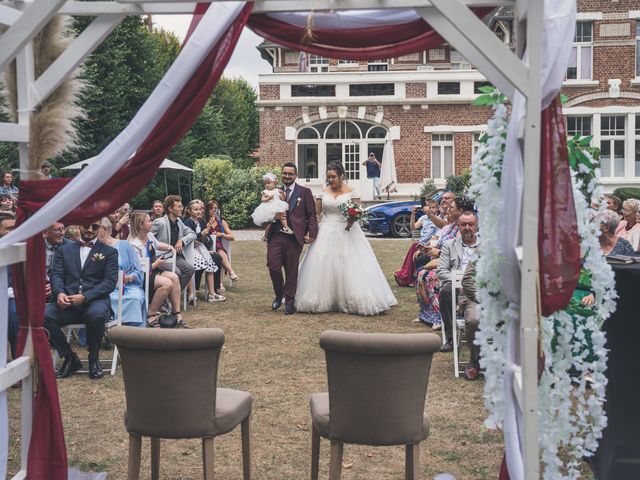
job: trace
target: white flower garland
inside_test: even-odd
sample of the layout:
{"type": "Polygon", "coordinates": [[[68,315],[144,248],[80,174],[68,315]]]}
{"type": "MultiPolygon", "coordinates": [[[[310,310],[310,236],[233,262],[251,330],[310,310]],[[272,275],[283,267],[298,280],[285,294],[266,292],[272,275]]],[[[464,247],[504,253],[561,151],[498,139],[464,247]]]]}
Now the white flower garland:
{"type": "Polygon", "coordinates": [[[481,227],[482,235],[476,267],[476,278],[478,286],[480,325],[475,338],[475,343],[482,346],[480,363],[485,372],[484,400],[490,416],[484,421],[488,428],[501,428],[504,414],[503,383],[507,363],[505,355],[506,350],[507,326],[504,315],[508,308],[508,303],[503,293],[500,278],[500,266],[502,259],[498,248],[499,242],[498,237],[503,208],[499,179],[501,175],[507,127],[507,110],[497,94],[494,94],[493,115],[489,121],[485,139],[480,145],[472,166],[471,179],[471,191],[478,208],[478,222],[481,227]]]}
{"type": "MultiPolygon", "coordinates": [[[[596,315],[585,318],[576,316],[575,320],[564,310],[541,320],[541,340],[545,358],[545,366],[538,390],[539,394],[540,448],[544,469],[543,478],[550,480],[579,478],[578,467],[581,457],[593,455],[607,420],[603,407],[605,397],[607,352],[605,348],[605,337],[600,325],[615,309],[614,273],[601,253],[598,240],[599,225],[581,189],[583,185],[579,174],[586,173],[581,163],[577,173],[572,171],[572,182],[581,248],[585,255],[584,268],[589,271],[596,301],[594,308],[596,315]],[[590,336],[595,359],[587,359],[586,336],[590,336]],[[568,373],[572,365],[581,375],[572,383],[568,373]],[[559,456],[560,448],[570,459],[565,467],[559,456]],[[591,391],[587,390],[586,373],[591,375],[591,391]]],[[[485,423],[488,428],[501,428],[504,417],[503,382],[508,364],[506,357],[507,326],[517,319],[518,313],[510,309],[499,279],[502,259],[498,250],[498,234],[503,210],[499,179],[501,175],[507,126],[507,111],[499,92],[492,94],[494,114],[488,124],[487,135],[483,140],[473,162],[471,177],[473,194],[478,208],[482,237],[476,269],[476,277],[480,302],[480,325],[474,342],[482,347],[480,363],[485,370],[484,401],[489,413],[485,423]]],[[[598,184],[600,172],[596,169],[594,178],[589,180],[588,190],[593,198],[599,199],[599,210],[603,210],[602,191],[598,184]]]]}
{"type": "MultiPolygon", "coordinates": [[[[593,455],[607,422],[604,406],[605,399],[607,351],[605,347],[606,337],[600,326],[615,309],[615,283],[612,269],[601,252],[598,237],[600,233],[596,212],[591,209],[582,191],[582,181],[576,172],[572,172],[572,183],[581,249],[584,253],[584,267],[590,274],[595,298],[594,315],[584,317],[575,312],[570,316],[565,310],[541,319],[542,345],[545,357],[544,371],[539,384],[539,400],[540,443],[545,479],[580,479],[579,467],[581,458],[593,455]],[[569,459],[564,467],[559,455],[560,448],[569,459]],[[572,380],[568,374],[572,365],[579,375],[572,380]],[[587,386],[586,377],[588,373],[591,377],[590,392],[587,386]],[[589,337],[594,358],[589,358],[589,337]]],[[[605,209],[601,188],[596,184],[601,174],[597,168],[594,177],[587,188],[591,198],[598,198],[598,212],[605,209]]]]}

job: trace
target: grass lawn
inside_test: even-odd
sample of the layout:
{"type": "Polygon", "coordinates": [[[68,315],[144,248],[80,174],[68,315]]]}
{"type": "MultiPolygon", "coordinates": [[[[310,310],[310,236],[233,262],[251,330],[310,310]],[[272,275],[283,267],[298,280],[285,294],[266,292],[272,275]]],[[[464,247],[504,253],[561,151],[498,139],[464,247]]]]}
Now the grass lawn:
{"type": "MultiPolygon", "coordinates": [[[[251,436],[253,477],[258,480],[297,480],[308,478],[310,467],[310,433],[309,394],[326,390],[326,372],[323,352],[318,345],[319,334],[327,329],[373,332],[423,332],[424,326],[411,323],[417,312],[414,289],[396,287],[391,273],[401,265],[409,243],[405,240],[371,240],[373,248],[400,304],[379,317],[360,317],[338,314],[284,316],[283,310],[271,312],[273,294],[266,266],[266,248],[262,242],[250,241],[236,242],[233,252],[234,269],[242,279],[227,294],[228,302],[212,304],[201,303],[187,311],[185,318],[193,327],[222,327],[227,339],[221,358],[219,386],[250,391],[254,399],[251,436]]],[[[436,354],[432,365],[426,405],[431,422],[431,435],[422,443],[421,462],[422,479],[430,479],[441,472],[451,472],[459,480],[483,480],[497,477],[503,450],[501,433],[483,428],[484,410],[482,396],[483,381],[469,382],[453,377],[452,354],[436,354]]],[[[121,371],[113,377],[106,375],[102,381],[90,381],[85,373],[58,382],[69,463],[83,470],[106,471],[112,479],[126,479],[128,435],[123,424],[125,398],[121,371]]],[[[404,479],[404,447],[374,447],[346,445],[344,455],[343,479],[404,479]]],[[[161,449],[161,478],[186,479],[202,478],[200,440],[164,440],[161,449]]],[[[239,429],[215,440],[216,479],[242,479],[239,429]]],[[[10,424],[10,472],[15,473],[19,463],[19,390],[9,392],[10,424]]],[[[328,478],[329,443],[324,439],[321,444],[321,478],[328,478]]],[[[142,478],[149,478],[149,440],[143,442],[142,478]]]]}

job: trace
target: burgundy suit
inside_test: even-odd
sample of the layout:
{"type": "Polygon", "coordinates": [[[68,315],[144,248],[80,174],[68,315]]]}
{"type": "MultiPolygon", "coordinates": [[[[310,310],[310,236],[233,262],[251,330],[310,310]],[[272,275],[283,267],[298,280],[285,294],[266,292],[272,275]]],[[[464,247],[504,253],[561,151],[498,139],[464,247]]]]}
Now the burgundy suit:
{"type": "Polygon", "coordinates": [[[294,231],[294,235],[282,233],[282,224],[278,221],[274,224],[270,231],[267,250],[267,262],[276,298],[280,299],[284,295],[286,305],[293,305],[297,287],[299,258],[304,244],[304,238],[307,233],[312,240],[317,237],[318,229],[314,198],[310,189],[294,183],[292,192],[288,201],[289,205],[289,210],[287,214],[287,221],[290,228],[294,231]],[[286,281],[281,272],[284,266],[286,281]]]}

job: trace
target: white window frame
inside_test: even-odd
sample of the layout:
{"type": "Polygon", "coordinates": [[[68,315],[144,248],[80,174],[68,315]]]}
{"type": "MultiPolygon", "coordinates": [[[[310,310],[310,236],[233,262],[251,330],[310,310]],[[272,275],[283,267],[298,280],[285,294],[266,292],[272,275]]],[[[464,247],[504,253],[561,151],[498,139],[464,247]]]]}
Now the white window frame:
{"type": "Polygon", "coordinates": [[[591,131],[588,135],[584,135],[584,129],[582,124],[580,129],[581,137],[592,135],[594,134],[595,125],[593,116],[589,115],[567,115],[567,136],[570,137],[574,137],[572,136],[574,135],[569,132],[568,122],[569,118],[581,119],[583,122],[585,118],[589,118],[591,121],[591,131]]]}
{"type": "MultiPolygon", "coordinates": [[[[593,53],[594,55],[593,44],[594,28],[593,21],[587,20],[589,21],[578,21],[577,24],[586,23],[591,24],[591,40],[587,41],[577,41],[574,36],[573,47],[576,52],[576,78],[569,78],[565,75],[567,81],[573,82],[588,80],[593,80],[593,53]],[[588,79],[582,77],[582,48],[589,48],[591,52],[590,59],[590,70],[591,74],[588,79]]],[[[577,34],[577,25],[576,27],[576,36],[577,34]]]]}
{"type": "Polygon", "coordinates": [[[471,134],[472,146],[471,152],[472,151],[471,161],[473,163],[476,157],[476,155],[481,145],[480,140],[483,134],[487,133],[483,131],[479,131],[481,132],[472,132],[471,134]]]}
{"type": "Polygon", "coordinates": [[[451,156],[452,162],[451,169],[452,175],[455,175],[455,136],[453,132],[445,132],[441,133],[433,133],[432,136],[430,157],[431,161],[431,166],[430,175],[433,180],[446,180],[445,171],[445,154],[444,156],[445,147],[451,147],[452,154],[451,156]],[[443,176],[437,177],[434,176],[434,157],[433,153],[435,148],[440,148],[440,171],[443,176]],[[451,139],[443,139],[440,137],[445,137],[450,135],[451,139]]]}
{"type": "Polygon", "coordinates": [[[461,53],[451,47],[450,52],[450,70],[470,70],[473,68],[470,62],[467,61],[461,53]],[[455,61],[453,60],[455,56],[455,61]]]}
{"type": "Polygon", "coordinates": [[[367,70],[370,71],[388,71],[389,69],[389,60],[387,59],[378,59],[376,60],[371,60],[367,62],[367,70]],[[382,65],[386,67],[384,70],[369,70],[370,65],[371,66],[378,66],[382,65]]]}
{"type": "Polygon", "coordinates": [[[640,78],[640,19],[636,19],[636,64],[635,73],[636,79],[640,78]]]}
{"type": "Polygon", "coordinates": [[[309,54],[308,62],[309,66],[309,73],[325,73],[329,71],[329,58],[314,54],[309,54]]]}
{"type": "Polygon", "coordinates": [[[605,174],[602,170],[602,178],[610,180],[622,180],[627,177],[628,163],[627,158],[627,154],[629,143],[628,135],[629,131],[629,119],[627,115],[617,114],[601,114],[597,127],[600,133],[599,138],[599,147],[602,151],[602,146],[605,142],[609,142],[611,155],[610,171],[605,174]],[[624,119],[624,130],[623,134],[604,134],[602,130],[602,117],[620,117],[624,119]],[[625,161],[623,174],[619,176],[614,175],[615,169],[615,153],[614,142],[616,141],[623,141],[623,148],[625,161]]]}

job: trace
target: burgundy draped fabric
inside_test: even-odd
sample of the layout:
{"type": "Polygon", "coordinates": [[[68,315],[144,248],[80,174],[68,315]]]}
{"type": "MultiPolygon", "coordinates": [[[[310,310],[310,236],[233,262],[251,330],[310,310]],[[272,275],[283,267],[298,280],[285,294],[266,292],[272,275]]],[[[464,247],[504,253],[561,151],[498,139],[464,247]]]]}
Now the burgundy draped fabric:
{"type": "Polygon", "coordinates": [[[538,243],[541,293],[541,313],[546,316],[566,307],[577,285],[580,269],[580,248],[567,148],[565,127],[559,95],[542,113],[541,152],[539,203],[538,243]]]}
{"type": "MultiPolygon", "coordinates": [[[[94,220],[111,212],[134,196],[152,177],[167,154],[191,127],[207,101],[228,62],[252,9],[252,4],[248,4],[184,87],[132,159],[115,175],[84,202],[62,220],[66,223],[82,224],[94,220]]],[[[21,325],[19,337],[19,353],[24,350],[28,328],[31,328],[34,351],[38,364],[32,435],[29,451],[27,475],[29,479],[67,480],[67,459],[55,377],[46,333],[43,327],[44,317],[44,282],[45,274],[44,242],[42,236],[38,235],[27,241],[27,260],[26,271],[20,265],[14,268],[14,288],[16,292],[16,303],[21,325]]],[[[22,223],[60,190],[70,180],[64,179],[52,179],[45,181],[21,181],[18,208],[18,224],[22,223]]]]}
{"type": "MultiPolygon", "coordinates": [[[[34,371],[35,392],[32,425],[32,438],[29,446],[27,472],[30,479],[67,479],[67,458],[55,376],[48,344],[48,336],[44,328],[45,293],[44,289],[45,269],[44,238],[39,235],[27,240],[27,258],[26,267],[20,263],[13,266],[13,285],[15,293],[16,307],[20,322],[20,332],[18,342],[18,355],[23,355],[26,339],[26,334],[30,325],[35,357],[38,363],[38,369],[34,371]]],[[[43,182],[22,182],[17,213],[17,224],[23,223],[25,219],[67,183],[69,179],[54,179],[43,182]],[[42,184],[42,188],[31,189],[32,184],[42,184]],[[22,185],[30,184],[24,191],[22,185]]]]}
{"type": "MultiPolygon", "coordinates": [[[[348,60],[373,60],[383,58],[393,58],[433,48],[444,42],[443,38],[422,19],[402,24],[385,25],[362,28],[334,29],[312,27],[313,37],[310,42],[305,42],[306,27],[293,25],[265,14],[254,14],[249,19],[248,26],[257,34],[279,45],[331,58],[338,58],[348,60]]],[[[493,10],[492,6],[472,9],[477,16],[482,18],[493,10]]]]}
{"type": "Polygon", "coordinates": [[[414,257],[415,252],[418,250],[419,244],[418,242],[412,242],[412,243],[406,254],[402,267],[399,271],[394,272],[394,277],[398,286],[405,287],[412,286],[414,283],[415,268],[414,257]]]}

